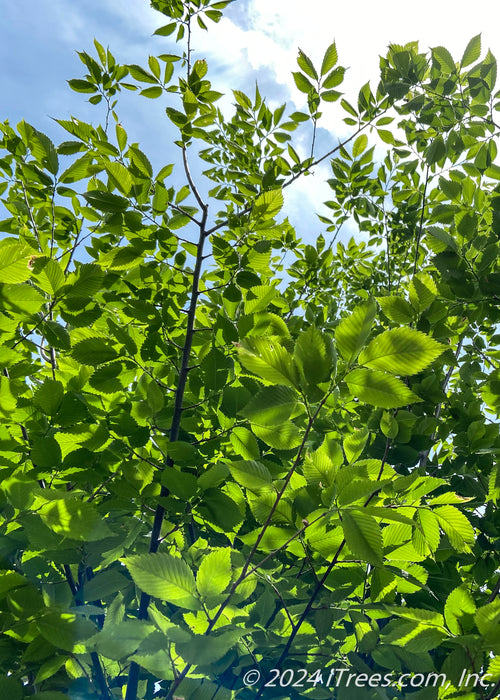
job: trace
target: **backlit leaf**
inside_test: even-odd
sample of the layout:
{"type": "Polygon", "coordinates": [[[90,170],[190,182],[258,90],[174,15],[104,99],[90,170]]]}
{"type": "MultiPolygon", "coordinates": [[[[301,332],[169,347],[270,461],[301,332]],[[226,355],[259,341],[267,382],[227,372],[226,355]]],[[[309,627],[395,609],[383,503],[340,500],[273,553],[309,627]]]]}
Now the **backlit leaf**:
{"type": "Polygon", "coordinates": [[[277,386],[263,387],[259,392],[242,411],[242,415],[248,418],[254,423],[265,426],[271,426],[283,423],[290,418],[297,405],[297,396],[295,391],[289,387],[276,385],[277,386]]]}
{"type": "Polygon", "coordinates": [[[386,331],[375,337],[359,356],[359,363],[370,368],[402,375],[412,375],[421,371],[431,364],[444,350],[443,346],[432,338],[414,329],[407,328],[398,328],[386,331]]]}
{"type": "Polygon", "coordinates": [[[188,565],[181,559],[165,553],[150,553],[126,557],[123,562],[129,571],[136,585],[144,592],[160,599],[191,610],[196,610],[200,608],[200,603],[196,594],[196,584],[194,576],[188,565]]]}
{"type": "Polygon", "coordinates": [[[335,42],[334,41],[327,49],[324,55],[321,67],[321,75],[323,76],[327,74],[336,64],[338,59],[338,55],[335,42]]]}
{"type": "Polygon", "coordinates": [[[376,370],[366,369],[359,368],[350,372],[345,378],[351,392],[354,396],[371,405],[387,409],[400,407],[420,401],[422,400],[417,396],[399,379],[395,377],[376,370]]]}
{"type": "Polygon", "coordinates": [[[353,313],[342,320],[337,327],[335,333],[335,338],[338,349],[347,363],[350,364],[355,360],[363,347],[370,333],[373,322],[376,312],[376,306],[375,301],[371,300],[358,305],[354,310],[353,313]]]}
{"type": "Polygon", "coordinates": [[[465,515],[452,505],[445,505],[433,509],[434,514],[437,516],[439,524],[442,529],[448,537],[452,546],[459,552],[470,552],[470,546],[474,541],[474,529],[465,515]]]}
{"type": "Polygon", "coordinates": [[[478,60],[480,56],[481,52],[481,34],[478,34],[471,39],[468,43],[464,51],[461,61],[461,67],[465,67],[478,60]]]}
{"type": "Polygon", "coordinates": [[[358,510],[344,510],[342,517],[342,526],[347,545],[354,556],[375,565],[382,563],[382,535],[380,527],[374,517],[358,510]]]}
{"type": "Polygon", "coordinates": [[[196,576],[196,584],[200,595],[204,598],[221,594],[229,584],[231,580],[231,569],[230,548],[215,549],[203,557],[201,564],[196,576]]]}

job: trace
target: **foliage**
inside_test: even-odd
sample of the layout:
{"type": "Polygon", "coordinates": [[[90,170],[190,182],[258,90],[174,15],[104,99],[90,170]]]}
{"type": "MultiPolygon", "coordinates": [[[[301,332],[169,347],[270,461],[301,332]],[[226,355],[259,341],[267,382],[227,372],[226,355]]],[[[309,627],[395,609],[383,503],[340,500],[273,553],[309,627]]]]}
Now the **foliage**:
{"type": "Polygon", "coordinates": [[[499,515],[499,413],[500,167],[495,164],[499,92],[495,94],[496,60],[473,38],[459,63],[441,46],[420,54],[416,43],[391,47],[382,62],[378,90],[363,85],[356,105],[348,103],[337,90],[345,74],[333,43],[317,68],[301,50],[294,82],[307,98],[307,111],[287,114],[285,105],[272,110],[256,88],[253,98],[235,89],[233,116],[220,112],[204,59],[191,63],[191,27],[219,20],[227,2],[154,0],[152,4],[168,20],[155,34],[185,42],[184,53],[150,56],[147,67],[120,64],[96,41],[96,57],[79,53],[88,74],[68,84],[105,109],[102,127],[72,119],[58,121],[70,138],[56,146],[32,125],[2,123],[1,193],[8,216],[0,225],[1,490],[0,587],[2,697],[43,699],[280,697],[495,698],[500,680],[499,515]],[[166,117],[177,133],[170,157],[184,174],[178,188],[169,162],[156,172],[138,143],[130,143],[117,113],[120,90],[137,90],[147,99],[166,99],[166,117]],[[288,185],[328,158],[331,166],[329,216],[320,216],[326,233],[305,244],[280,214],[288,185]],[[364,675],[444,673],[450,686],[327,684],[338,668],[364,675]],[[323,103],[338,101],[351,135],[330,153],[315,155],[314,139],[323,103]],[[486,687],[460,684],[463,669],[490,679],[486,687]],[[294,136],[312,130],[312,152],[303,158],[294,136]],[[363,233],[345,244],[336,240],[346,221],[363,233]],[[262,672],[262,683],[244,689],[243,677],[253,669],[262,672]],[[188,163],[197,159],[205,165],[204,178],[193,178],[188,163]],[[374,147],[381,140],[387,153],[376,160],[374,147]]]}

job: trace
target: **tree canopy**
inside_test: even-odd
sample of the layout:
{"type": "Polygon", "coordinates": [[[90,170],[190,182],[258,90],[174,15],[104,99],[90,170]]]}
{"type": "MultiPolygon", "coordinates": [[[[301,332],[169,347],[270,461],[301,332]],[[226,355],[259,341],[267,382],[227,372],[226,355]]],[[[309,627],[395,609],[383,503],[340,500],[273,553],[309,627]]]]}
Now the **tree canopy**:
{"type": "Polygon", "coordinates": [[[0,696],[14,700],[168,699],[227,700],[234,698],[495,699],[500,689],[500,471],[498,467],[500,394],[500,167],[496,164],[500,92],[495,92],[496,60],[474,36],[458,61],[442,46],[421,53],[417,42],[391,46],[380,62],[380,83],[361,87],[357,101],[349,102],[340,93],[345,71],[333,42],[317,66],[300,49],[292,77],[305,98],[302,111],[273,107],[257,88],[250,96],[235,87],[233,113],[222,112],[206,60],[192,60],[192,27],[219,22],[228,0],[152,0],[159,17],[158,45],[174,52],[150,56],[145,65],[122,64],[95,39],[95,53],[79,52],[85,73],[68,84],[96,105],[96,123],[59,118],[63,141],[57,144],[30,123],[0,123],[0,193],[5,210],[0,243],[0,696]],[[177,131],[165,163],[156,171],[138,143],[131,143],[119,116],[122,90],[164,103],[166,122],[177,131]],[[330,167],[328,215],[319,215],[325,231],[309,243],[284,215],[288,186],[313,173],[320,162],[330,167]],[[316,137],[325,103],[334,103],[350,135],[327,153],[317,153],[316,137]],[[341,233],[346,226],[360,233],[347,240],[341,233]]]}

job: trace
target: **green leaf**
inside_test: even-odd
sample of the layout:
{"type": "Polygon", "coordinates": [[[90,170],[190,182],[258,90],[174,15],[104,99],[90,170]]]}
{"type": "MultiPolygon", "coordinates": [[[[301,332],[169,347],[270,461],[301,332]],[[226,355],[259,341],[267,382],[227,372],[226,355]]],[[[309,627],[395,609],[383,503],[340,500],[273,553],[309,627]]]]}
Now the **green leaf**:
{"type": "Polygon", "coordinates": [[[177,26],[176,22],[172,22],[168,24],[158,28],[153,34],[155,35],[162,36],[168,36],[172,34],[176,30],[177,26]]]}
{"type": "Polygon", "coordinates": [[[351,315],[343,319],[336,328],[335,334],[335,338],[338,349],[349,366],[357,357],[369,336],[376,312],[376,305],[374,299],[361,304],[356,307],[351,315]]]}
{"type": "Polygon", "coordinates": [[[318,80],[318,75],[316,70],[312,62],[303,51],[299,47],[297,62],[299,66],[305,74],[314,80],[318,80]]]}
{"type": "Polygon", "coordinates": [[[480,634],[484,636],[498,633],[500,621],[500,598],[497,597],[491,602],[479,608],[475,614],[475,621],[480,634]]]}
{"type": "Polygon", "coordinates": [[[61,382],[50,378],[45,378],[42,385],[37,388],[34,394],[33,402],[37,406],[48,416],[52,416],[56,414],[62,401],[64,394],[63,386],[61,382]]]}
{"type": "Polygon", "coordinates": [[[160,86],[153,86],[143,89],[140,93],[141,95],[150,99],[155,99],[160,97],[163,93],[163,88],[160,86]]]}
{"type": "Polygon", "coordinates": [[[380,421],[380,427],[382,432],[386,437],[390,439],[394,439],[397,435],[399,430],[399,425],[396,419],[389,412],[385,411],[384,412],[380,421]]]}
{"type": "Polygon", "coordinates": [[[425,155],[426,161],[429,166],[433,165],[442,159],[446,156],[446,147],[442,136],[438,135],[432,141],[430,145],[426,148],[425,155]]]}
{"type": "Polygon", "coordinates": [[[231,532],[243,519],[242,513],[236,502],[226,494],[215,488],[207,488],[204,493],[204,499],[202,504],[198,507],[198,511],[205,519],[219,527],[225,532],[231,532]]]}
{"type": "MultiPolygon", "coordinates": [[[[322,87],[325,89],[329,90],[339,85],[343,82],[345,73],[345,68],[340,66],[331,71],[331,72],[324,80],[322,87]]],[[[324,100],[325,97],[325,92],[322,92],[321,95],[324,100]]],[[[337,93],[339,97],[342,93],[337,93]]]]}
{"type": "Polygon", "coordinates": [[[181,559],[165,553],[149,553],[139,555],[129,556],[122,560],[129,571],[136,585],[145,593],[190,610],[200,610],[200,604],[196,594],[196,583],[193,573],[187,564],[181,559]]]}
{"type": "Polygon", "coordinates": [[[293,422],[289,422],[270,428],[253,424],[252,429],[255,435],[269,446],[279,450],[290,450],[294,449],[300,445],[302,441],[302,437],[300,429],[293,422]]]}
{"type": "Polygon", "coordinates": [[[319,448],[313,452],[307,454],[302,467],[302,472],[309,485],[322,483],[323,485],[330,486],[334,483],[335,476],[339,468],[343,462],[343,455],[339,444],[335,439],[327,435],[319,448]]]}
{"type": "MultiPolygon", "coordinates": [[[[35,683],[40,683],[45,680],[52,677],[65,663],[69,657],[61,655],[52,657],[46,661],[42,664],[37,672],[35,679],[35,683]]],[[[9,694],[9,698],[11,697],[9,694]]]]}
{"type": "Polygon", "coordinates": [[[409,293],[410,301],[415,310],[420,313],[426,309],[437,296],[437,288],[433,279],[427,273],[416,273],[410,282],[409,293]]]}
{"type": "Polygon", "coordinates": [[[96,366],[116,359],[119,356],[115,349],[111,347],[106,339],[94,337],[96,338],[88,338],[76,343],[72,350],[72,354],[75,360],[85,365],[96,366]]]}
{"type": "Polygon", "coordinates": [[[65,283],[65,276],[61,265],[58,261],[51,259],[40,260],[43,266],[40,270],[37,259],[34,271],[35,275],[36,283],[44,292],[54,295],[65,283]]]}
{"type": "Polygon", "coordinates": [[[447,598],[444,610],[444,615],[448,628],[454,635],[462,635],[466,630],[462,624],[461,621],[464,616],[473,615],[476,611],[476,606],[470,593],[465,586],[460,586],[452,591],[447,598]]]}
{"type": "Polygon", "coordinates": [[[384,314],[393,322],[399,324],[407,324],[413,319],[413,311],[411,305],[404,298],[397,296],[386,296],[382,297],[377,297],[376,299],[384,314]]]}
{"type": "Polygon", "coordinates": [[[102,521],[99,513],[93,504],[68,496],[51,501],[40,508],[39,513],[42,520],[53,532],[64,537],[82,541],[94,541],[103,539],[111,534],[106,524],[102,521]]]}
{"type": "MultiPolygon", "coordinates": [[[[164,467],[164,468],[161,478],[161,483],[168,488],[169,492],[186,501],[187,501],[195,495],[198,487],[198,483],[195,475],[186,471],[179,471],[176,467],[164,467]]],[[[170,443],[169,448],[173,444],[182,444],[186,445],[189,443],[170,443]]]]}
{"type": "Polygon", "coordinates": [[[305,75],[300,72],[293,72],[292,74],[295,83],[299,91],[303,92],[303,93],[307,94],[311,91],[314,90],[313,86],[310,82],[305,75]]]}
{"type": "Polygon", "coordinates": [[[241,460],[227,463],[231,474],[237,483],[257,493],[264,491],[268,491],[272,489],[272,477],[267,467],[259,462],[251,460],[241,460]]]}
{"type": "Polygon", "coordinates": [[[344,378],[349,387],[350,392],[356,397],[365,402],[374,406],[388,409],[401,407],[410,404],[421,401],[421,399],[416,395],[399,379],[395,377],[376,370],[366,369],[360,368],[352,371],[344,378]]]}
{"type": "Polygon", "coordinates": [[[53,469],[61,464],[62,458],[61,449],[58,442],[52,437],[41,437],[34,441],[30,453],[33,464],[42,469],[53,469]]]}
{"type": "Polygon", "coordinates": [[[475,542],[474,529],[465,515],[452,505],[446,505],[432,509],[438,519],[439,525],[448,537],[453,548],[459,552],[471,552],[470,546],[475,542]]]}
{"type": "Polygon", "coordinates": [[[258,460],[260,456],[260,452],[256,438],[249,430],[243,427],[237,427],[232,430],[230,437],[230,441],[235,452],[246,460],[258,460]]]}
{"type": "Polygon", "coordinates": [[[0,283],[20,283],[24,282],[31,276],[30,259],[34,252],[27,247],[16,240],[11,238],[0,241],[0,283]]]}
{"type": "Polygon", "coordinates": [[[116,213],[125,211],[128,207],[128,201],[120,196],[98,190],[92,190],[94,191],[89,191],[84,194],[85,198],[92,207],[100,211],[108,213],[116,213]]]}
{"type": "Polygon", "coordinates": [[[312,326],[298,336],[294,349],[294,360],[302,379],[308,384],[317,384],[323,382],[329,381],[335,368],[336,357],[331,338],[312,326]]]}
{"type": "Polygon", "coordinates": [[[106,164],[106,169],[111,181],[123,194],[128,195],[133,185],[132,177],[126,167],[117,161],[108,161],[106,164]]]}
{"type": "Polygon", "coordinates": [[[260,220],[269,220],[274,218],[282,209],[284,201],[282,191],[281,189],[273,189],[265,192],[258,196],[253,205],[252,212],[253,217],[260,220]]]}
{"type": "Polygon", "coordinates": [[[68,80],[68,84],[72,90],[82,93],[93,93],[97,92],[98,88],[95,84],[85,80],[79,79],[72,79],[68,80]]]}
{"type": "Polygon", "coordinates": [[[59,165],[58,160],[57,151],[54,145],[48,136],[37,130],[29,125],[25,124],[31,132],[30,139],[29,137],[31,153],[43,167],[47,168],[53,175],[57,174],[59,165]]]}
{"type": "Polygon", "coordinates": [[[264,426],[273,426],[283,423],[288,420],[294,411],[297,405],[297,396],[294,390],[286,386],[276,385],[262,388],[251,400],[243,410],[242,415],[248,418],[254,423],[264,426]]]}
{"type": "Polygon", "coordinates": [[[157,84],[157,79],[150,73],[140,66],[136,64],[131,64],[127,66],[130,74],[135,80],[146,83],[157,84]]]}
{"type": "Polygon", "coordinates": [[[153,174],[153,169],[150,161],[146,155],[140,149],[135,146],[130,146],[127,153],[131,161],[133,166],[140,172],[142,176],[148,178],[152,178],[153,174]]]}
{"type": "Polygon", "coordinates": [[[364,134],[359,135],[354,142],[352,152],[353,157],[356,158],[362,154],[365,150],[368,144],[368,137],[364,134]]]}
{"type": "Polygon", "coordinates": [[[367,442],[369,435],[369,431],[365,426],[363,428],[356,430],[345,437],[343,443],[343,447],[348,464],[352,464],[359,458],[363,451],[367,442]]]}
{"type": "MultiPolygon", "coordinates": [[[[176,462],[191,462],[197,458],[197,451],[195,446],[185,441],[172,441],[174,442],[169,442],[167,450],[170,457],[176,462]]],[[[152,385],[148,385],[148,394],[149,392],[152,385]]],[[[159,404],[157,404],[158,408],[159,404]]]]}
{"type": "Polygon", "coordinates": [[[338,54],[335,42],[334,41],[327,49],[324,55],[321,67],[321,76],[325,75],[336,65],[338,58],[338,54]]]}
{"type": "Polygon", "coordinates": [[[99,572],[89,581],[85,582],[83,589],[84,600],[89,602],[94,601],[101,600],[126,589],[131,583],[130,579],[115,568],[99,572]]]}
{"type": "Polygon", "coordinates": [[[427,555],[436,551],[439,545],[441,539],[438,520],[435,514],[430,510],[423,508],[419,508],[416,512],[414,518],[417,525],[414,529],[412,535],[412,543],[418,553],[427,555]]]}
{"type": "Polygon", "coordinates": [[[28,283],[22,284],[5,284],[0,286],[0,304],[4,310],[15,314],[22,318],[28,318],[40,311],[46,300],[40,293],[40,292],[28,283]]]}
{"type": "Polygon", "coordinates": [[[133,619],[128,619],[112,624],[105,624],[104,628],[94,638],[97,653],[104,657],[117,661],[126,657],[135,652],[146,639],[155,632],[155,627],[151,624],[143,620],[133,619]]]}
{"type": "MultiPolygon", "coordinates": [[[[0,697],[10,700],[21,700],[25,697],[23,692],[21,683],[18,680],[11,676],[4,676],[6,675],[0,677],[0,697]]],[[[63,696],[65,699],[66,700],[66,696],[63,696]]]]}
{"type": "Polygon", "coordinates": [[[2,374],[0,377],[0,416],[4,418],[5,421],[10,421],[15,410],[17,404],[15,396],[12,393],[10,380],[2,374]]]}
{"type": "Polygon", "coordinates": [[[236,345],[238,352],[238,359],[244,367],[260,377],[273,383],[294,386],[298,385],[298,376],[292,358],[278,340],[271,338],[248,338],[243,342],[236,345]]]}
{"type": "Polygon", "coordinates": [[[439,253],[449,248],[455,252],[458,252],[458,245],[454,238],[442,228],[435,226],[431,226],[426,229],[426,237],[432,237],[428,240],[428,244],[434,253],[439,253]]]}
{"type": "Polygon", "coordinates": [[[447,74],[455,72],[456,69],[454,60],[449,51],[445,47],[439,46],[432,49],[432,55],[433,59],[438,65],[442,72],[442,73],[447,74]]]}
{"type": "MultiPolygon", "coordinates": [[[[176,644],[176,650],[187,663],[195,664],[198,666],[207,666],[212,664],[225,657],[231,648],[235,646],[239,640],[245,633],[244,628],[240,628],[211,634],[209,638],[204,635],[194,635],[192,639],[188,643],[182,644],[176,644]]],[[[207,688],[211,699],[217,691],[218,686],[212,685],[207,688]]],[[[208,700],[208,695],[199,696],[201,700],[208,700]]],[[[178,689],[179,693],[183,693],[181,684],[178,689]]]]}
{"type": "Polygon", "coordinates": [[[342,516],[342,527],[347,545],[354,556],[374,565],[380,565],[382,562],[382,554],[383,550],[381,529],[374,517],[361,511],[349,510],[344,510],[342,516]]]}
{"type": "Polygon", "coordinates": [[[202,562],[196,576],[196,583],[198,591],[202,597],[206,599],[212,596],[216,596],[224,592],[231,580],[231,561],[230,557],[231,551],[229,548],[220,548],[212,551],[203,557],[202,562]]]}
{"type": "Polygon", "coordinates": [[[85,179],[91,175],[91,167],[94,159],[90,154],[85,154],[73,162],[60,176],[59,181],[63,183],[72,183],[80,180],[85,179]]]}
{"type": "Polygon", "coordinates": [[[370,343],[361,353],[359,357],[359,364],[374,369],[386,371],[391,373],[410,376],[419,372],[427,367],[444,351],[444,347],[432,338],[412,328],[403,327],[385,331],[373,339],[370,343]]]}
{"type": "Polygon", "coordinates": [[[492,658],[488,667],[488,672],[489,676],[492,681],[496,681],[500,680],[500,657],[498,655],[492,658]]]}
{"type": "Polygon", "coordinates": [[[461,68],[465,67],[478,60],[480,56],[481,52],[481,34],[478,34],[471,39],[468,43],[464,51],[461,61],[461,68]]]}
{"type": "Polygon", "coordinates": [[[248,291],[244,309],[246,314],[255,313],[265,310],[274,299],[278,296],[278,292],[274,286],[265,285],[251,287],[248,291]]]}
{"type": "Polygon", "coordinates": [[[100,265],[105,269],[116,270],[122,270],[131,269],[139,265],[143,262],[143,258],[136,248],[129,246],[113,249],[112,249],[100,257],[100,265]]]}

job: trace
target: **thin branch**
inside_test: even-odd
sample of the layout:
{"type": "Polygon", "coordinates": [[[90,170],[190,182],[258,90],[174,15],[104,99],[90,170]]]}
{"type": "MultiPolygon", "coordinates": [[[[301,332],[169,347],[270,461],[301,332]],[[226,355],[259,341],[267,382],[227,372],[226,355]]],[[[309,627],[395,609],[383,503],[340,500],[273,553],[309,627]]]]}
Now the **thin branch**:
{"type": "Polygon", "coordinates": [[[185,172],[190,188],[203,212],[206,211],[207,205],[203,201],[193,180],[191,175],[188,161],[187,156],[187,150],[185,144],[182,148],[183,163],[185,172]]]}
{"type": "MultiPolygon", "coordinates": [[[[307,617],[317,596],[322,589],[324,584],[337,562],[346,543],[344,538],[339,546],[335,555],[321,578],[317,584],[305,608],[296,625],[293,626],[291,635],[289,637],[283,651],[275,665],[278,669],[286,657],[295,638],[302,624],[307,617]]],[[[256,696],[256,700],[260,697],[264,691],[264,686],[262,686],[256,696]]]]}
{"type": "Polygon", "coordinates": [[[417,270],[418,261],[418,257],[422,233],[424,216],[426,200],[426,195],[429,179],[429,167],[428,165],[426,171],[426,175],[422,197],[422,205],[420,215],[419,227],[417,236],[415,252],[413,271],[414,276],[417,270]]]}
{"type": "Polygon", "coordinates": [[[492,603],[495,599],[500,593],[500,575],[495,586],[492,592],[488,598],[488,603],[492,603]]]}
{"type": "MultiPolygon", "coordinates": [[[[345,537],[340,544],[332,560],[328,566],[324,574],[316,586],[304,610],[297,623],[293,628],[290,636],[280,657],[276,663],[278,669],[286,657],[297,634],[300,628],[307,617],[317,597],[321,591],[326,580],[336,564],[346,543],[345,537]]],[[[387,438],[385,450],[380,469],[376,480],[380,480],[387,458],[391,441],[387,438]]],[[[375,497],[375,493],[365,500],[364,507],[366,507],[371,501],[375,497]]],[[[260,698],[265,687],[262,686],[255,699],[260,698]]]]}
{"type": "Polygon", "coordinates": [[[30,220],[33,230],[36,239],[39,247],[40,252],[42,252],[42,248],[39,233],[38,228],[33,216],[32,210],[29,203],[26,190],[23,182],[21,182],[21,186],[23,191],[24,200],[28,211],[30,220]]]}

